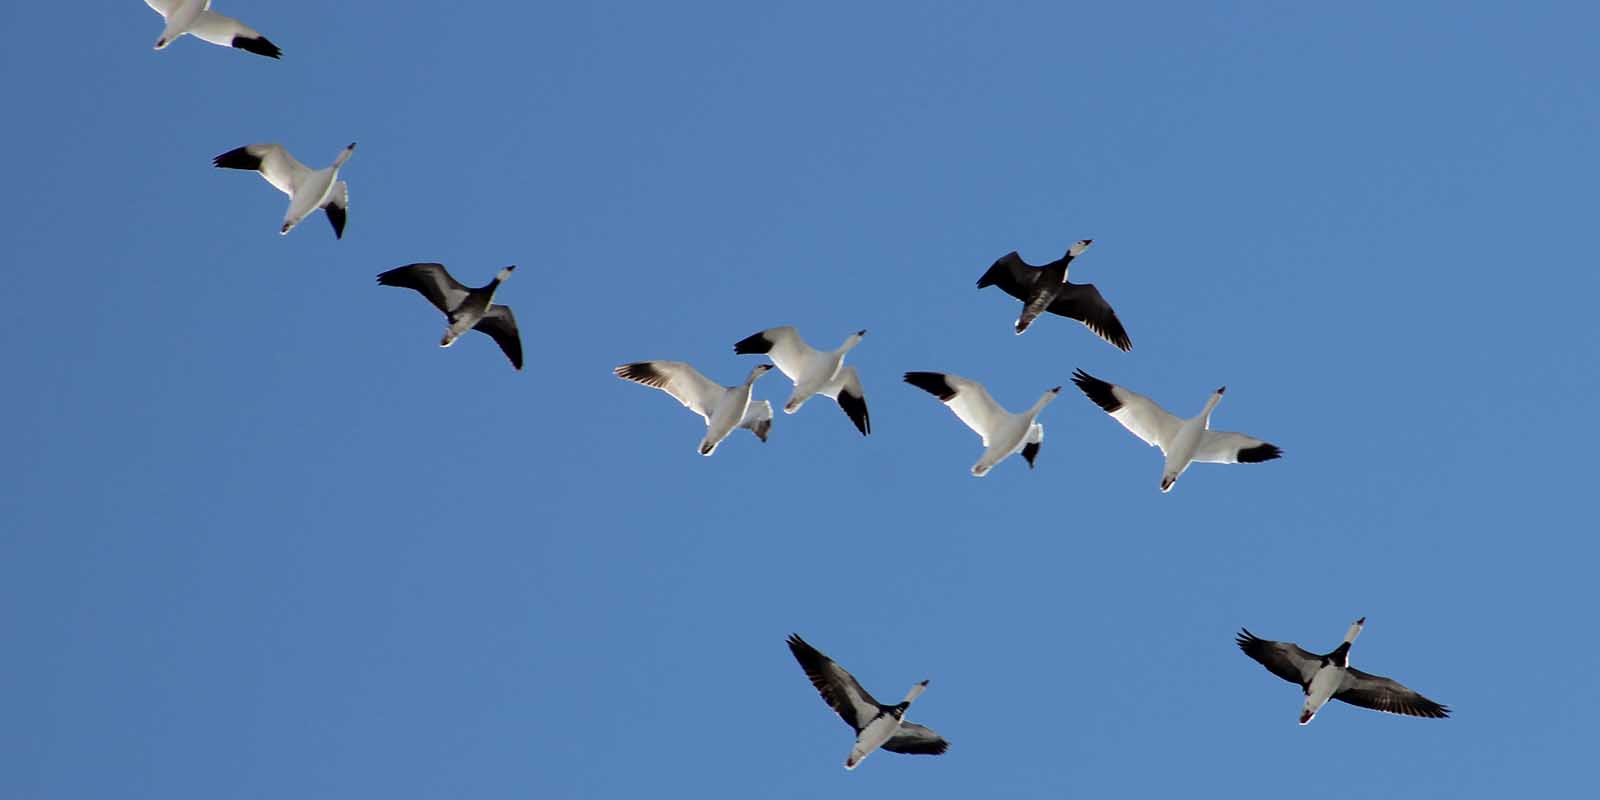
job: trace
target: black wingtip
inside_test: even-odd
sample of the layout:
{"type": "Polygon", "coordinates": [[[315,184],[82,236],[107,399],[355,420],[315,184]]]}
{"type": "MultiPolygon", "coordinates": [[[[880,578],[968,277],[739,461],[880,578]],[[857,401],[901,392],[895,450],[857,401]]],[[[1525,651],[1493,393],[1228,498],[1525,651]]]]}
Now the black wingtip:
{"type": "Polygon", "coordinates": [[[280,48],[264,37],[245,38],[236,36],[232,42],[232,47],[256,54],[275,59],[280,59],[282,52],[280,48]]]}
{"type": "Polygon", "coordinates": [[[1091,400],[1108,413],[1113,413],[1121,409],[1123,403],[1115,397],[1112,384],[1092,376],[1080,369],[1076,369],[1071,378],[1072,382],[1091,400]]]}
{"type": "Polygon", "coordinates": [[[213,166],[220,168],[236,169],[252,171],[258,171],[261,165],[261,159],[249,153],[247,147],[239,147],[216,156],[213,160],[213,166]]]}
{"type": "Polygon", "coordinates": [[[323,208],[336,235],[336,239],[342,239],[342,235],[346,225],[347,218],[347,214],[345,209],[337,205],[330,204],[323,208]]]}
{"type": "Polygon", "coordinates": [[[773,343],[766,338],[764,330],[745,338],[734,344],[734,353],[739,354],[766,354],[772,349],[773,343]]]}
{"type": "Polygon", "coordinates": [[[947,381],[944,374],[932,372],[918,371],[904,373],[903,381],[936,396],[941,402],[945,402],[956,396],[956,391],[947,381]]]}
{"type": "Polygon", "coordinates": [[[1243,463],[1258,463],[1282,457],[1282,449],[1270,443],[1264,443],[1258,446],[1241,449],[1238,454],[1238,462],[1243,463]]]}

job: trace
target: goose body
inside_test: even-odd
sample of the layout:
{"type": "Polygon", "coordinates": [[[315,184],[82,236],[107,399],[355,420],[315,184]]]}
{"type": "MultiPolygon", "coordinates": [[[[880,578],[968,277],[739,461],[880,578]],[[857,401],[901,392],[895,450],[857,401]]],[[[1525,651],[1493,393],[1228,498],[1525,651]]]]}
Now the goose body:
{"type": "Polygon", "coordinates": [[[1243,652],[1283,679],[1300,685],[1305,696],[1299,719],[1301,725],[1308,724],[1328,700],[1335,699],[1351,704],[1388,713],[1429,718],[1449,717],[1449,709],[1388,678],[1370,674],[1349,666],[1349,654],[1354,641],[1364,626],[1364,616],[1351,625],[1343,642],[1333,651],[1320,655],[1309,653],[1293,643],[1262,640],[1243,628],[1235,640],[1243,652]]]}
{"type": "Polygon", "coordinates": [[[906,372],[904,378],[905,382],[932,394],[953,411],[961,421],[980,436],[986,450],[970,471],[975,477],[984,477],[997,463],[1020,451],[1029,466],[1033,468],[1044,437],[1044,427],[1035,420],[1043,408],[1059,395],[1060,385],[1047,391],[1027,410],[1019,414],[1010,413],[997,403],[980,383],[951,374],[931,372],[906,372]]]}
{"type": "Polygon", "coordinates": [[[1027,264],[1015,250],[995,261],[977,282],[978,289],[994,285],[1023,302],[1024,307],[1015,325],[1015,331],[1019,336],[1028,329],[1036,318],[1046,311],[1079,321],[1102,339],[1124,351],[1131,350],[1131,341],[1116,314],[1093,284],[1074,284],[1066,279],[1071,263],[1092,244],[1092,240],[1086,239],[1076,243],[1058,260],[1039,266],[1027,264]]]}
{"type": "Polygon", "coordinates": [[[899,704],[883,705],[862,687],[851,674],[795,634],[791,634],[787,642],[791,652],[823,699],[856,733],[856,740],[845,762],[845,769],[853,769],[876,749],[905,754],[941,755],[948,750],[948,742],[932,730],[904,719],[909,706],[926,688],[928,680],[915,684],[899,704]]]}
{"type": "Polygon", "coordinates": [[[736,343],[733,348],[737,354],[765,354],[794,384],[794,390],[783,408],[786,414],[796,413],[806,400],[818,394],[834,399],[863,436],[870,434],[871,425],[862,387],[856,368],[843,366],[845,355],[858,344],[866,333],[865,329],[851,334],[837,350],[824,352],[811,348],[792,326],[781,326],[758,332],[736,343]]]}
{"type": "Polygon", "coordinates": [[[275,59],[281,58],[281,50],[257,31],[237,20],[210,11],[211,0],[145,0],[147,5],[163,16],[166,24],[154,47],[158,51],[164,49],[182,35],[187,34],[213,44],[231,47],[275,59]]]}
{"type": "Polygon", "coordinates": [[[338,172],[357,146],[352,142],[338,156],[332,165],[323,169],[313,170],[300,163],[279,144],[253,144],[231,150],[216,157],[213,163],[218,168],[258,171],[273,186],[291,198],[279,234],[286,234],[307,216],[319,208],[324,209],[337,237],[341,238],[346,223],[348,204],[348,188],[345,182],[338,179],[338,172]]]}
{"type": "Polygon", "coordinates": [[[702,456],[710,456],[724,439],[736,428],[747,428],[764,443],[767,439],[772,419],[772,411],[769,401],[751,401],[754,382],[774,366],[764,363],[753,368],[743,383],[733,386],[724,386],[709,379],[689,364],[679,361],[643,361],[618,366],[612,371],[617,377],[662,390],[702,417],[706,422],[707,430],[697,449],[702,456]]]}
{"type": "Polygon", "coordinates": [[[504,268],[486,286],[475,288],[466,287],[453,278],[441,263],[413,263],[378,274],[377,281],[380,285],[414,289],[446,316],[447,328],[440,342],[440,347],[450,347],[463,333],[475,329],[493,338],[516,369],[522,369],[523,354],[515,317],[509,307],[492,303],[497,287],[515,271],[515,265],[504,268]]]}
{"type": "Polygon", "coordinates": [[[1075,371],[1072,380],[1086,396],[1125,428],[1148,444],[1160,448],[1165,456],[1161,485],[1161,492],[1169,492],[1180,475],[1194,462],[1221,463],[1256,463],[1279,458],[1282,452],[1277,446],[1243,434],[1209,430],[1209,417],[1224,395],[1226,387],[1221,387],[1209,398],[1200,414],[1187,420],[1177,418],[1146,397],[1120,386],[1096,378],[1080,370],[1075,371]]]}

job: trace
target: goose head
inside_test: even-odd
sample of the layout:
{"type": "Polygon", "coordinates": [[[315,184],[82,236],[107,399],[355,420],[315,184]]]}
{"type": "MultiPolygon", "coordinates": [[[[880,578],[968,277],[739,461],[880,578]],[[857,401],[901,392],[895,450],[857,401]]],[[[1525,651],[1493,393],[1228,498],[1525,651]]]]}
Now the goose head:
{"type": "Polygon", "coordinates": [[[774,368],[774,365],[770,363],[762,363],[753,368],[747,377],[746,384],[752,384],[763,375],[774,368]]]}
{"type": "Polygon", "coordinates": [[[1364,625],[1365,618],[1363,617],[1352,623],[1343,641],[1347,644],[1352,643],[1360,633],[1364,625]]]}
{"type": "Polygon", "coordinates": [[[356,147],[356,143],[352,142],[338,155],[333,165],[334,170],[340,168],[350,157],[356,147]]]}
{"type": "Polygon", "coordinates": [[[907,706],[917,698],[926,688],[929,682],[928,680],[924,680],[910,688],[901,705],[907,706]]]}
{"type": "Polygon", "coordinates": [[[1200,416],[1208,418],[1225,394],[1226,386],[1222,386],[1214,392],[1212,396],[1208,399],[1200,416]]]}
{"type": "Polygon", "coordinates": [[[1061,391],[1062,387],[1058,385],[1050,390],[1046,391],[1036,402],[1032,410],[1036,412],[1040,410],[1058,397],[1061,391]]]}
{"type": "Polygon", "coordinates": [[[1070,246],[1066,253],[1066,258],[1070,259],[1079,256],[1093,244],[1093,239],[1085,239],[1077,242],[1070,246]]]}
{"type": "Polygon", "coordinates": [[[867,329],[862,329],[852,334],[845,340],[840,349],[840,352],[847,352],[859,344],[861,340],[867,333],[867,329]]]}

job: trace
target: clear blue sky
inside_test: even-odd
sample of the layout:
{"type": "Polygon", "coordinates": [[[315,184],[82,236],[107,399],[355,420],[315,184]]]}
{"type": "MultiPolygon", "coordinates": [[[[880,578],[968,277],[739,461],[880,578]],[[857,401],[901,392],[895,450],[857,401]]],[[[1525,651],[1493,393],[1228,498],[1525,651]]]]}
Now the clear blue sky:
{"type": "MultiPolygon", "coordinates": [[[[6,798],[669,798],[1246,796],[1495,798],[1587,792],[1597,688],[1592,490],[1596,377],[1597,15],[1589,4],[1116,4],[475,4],[464,10],[367,2],[217,0],[284,48],[281,63],[186,38],[156,54],[161,19],[136,0],[4,4],[7,180],[0,237],[9,284],[0,498],[0,793],[6,798]],[[1213,423],[1281,444],[1285,459],[1256,466],[1197,466],[1162,496],[1159,458],[1070,388],[1042,417],[1048,436],[1036,471],[1014,458],[974,480],[979,440],[899,374],[929,368],[977,378],[1015,409],[1080,367],[1192,415],[1220,383],[1230,387],[1213,423]],[[875,433],[864,440],[824,401],[778,419],[767,445],[740,432],[708,460],[695,454],[702,423],[663,395],[613,378],[612,365],[645,358],[685,359],[729,383],[753,366],[731,344],[779,323],[830,346],[854,330],[875,433]],[[1390,717],[1338,704],[1297,728],[1298,692],[1236,651],[1237,628],[1323,650],[1366,614],[1355,665],[1398,678],[1456,710],[1447,722],[1390,717]],[[782,642],[796,630],[887,699],[931,678],[912,715],[952,740],[940,759],[880,754],[845,773],[850,733],[817,698],[782,642]],[[1112,300],[1136,345],[1125,355],[1058,317],[1013,336],[1018,303],[973,281],[1009,249],[1039,263],[1085,236],[1097,243],[1074,267],[1112,300]],[[378,271],[437,259],[474,285],[507,263],[521,266],[498,296],[518,313],[530,368],[515,374],[486,336],[437,349],[443,319],[412,293],[374,285],[378,271]],[[216,153],[267,140],[320,167],[355,140],[345,240],[319,216],[278,237],[285,199],[256,176],[211,168],[216,153]]],[[[782,403],[789,386],[771,375],[757,394],[782,403]]]]}

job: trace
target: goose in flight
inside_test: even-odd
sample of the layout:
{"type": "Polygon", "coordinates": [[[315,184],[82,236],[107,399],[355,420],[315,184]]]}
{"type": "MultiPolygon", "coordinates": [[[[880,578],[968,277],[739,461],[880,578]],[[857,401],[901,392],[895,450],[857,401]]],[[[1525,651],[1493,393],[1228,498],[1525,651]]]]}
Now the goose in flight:
{"type": "Polygon", "coordinates": [[[516,267],[509,266],[499,271],[493,280],[483,287],[469,288],[456,281],[440,263],[414,263],[389,270],[378,275],[377,282],[381,285],[414,289],[447,316],[448,326],[440,342],[440,347],[449,347],[465,332],[476,329],[492,337],[516,369],[521,370],[523,363],[522,348],[515,318],[510,307],[491,303],[497,287],[510,276],[516,267]]]}
{"type": "Polygon", "coordinates": [[[791,325],[768,329],[749,336],[733,345],[737,354],[767,354],[779,370],[793,381],[795,387],[784,407],[785,414],[795,414],[806,400],[817,394],[833,398],[863,436],[870,434],[871,425],[862,387],[855,368],[842,366],[845,356],[866,334],[865,329],[851,334],[837,350],[829,352],[814,351],[791,325]]]}
{"type": "Polygon", "coordinates": [[[281,50],[257,31],[232,18],[209,11],[211,0],[145,0],[146,4],[163,16],[167,23],[153,49],[162,50],[184,34],[189,34],[213,44],[231,47],[275,59],[281,58],[281,50]]]}
{"type": "Polygon", "coordinates": [[[1243,434],[1209,430],[1209,417],[1224,395],[1226,386],[1219,388],[1206,403],[1199,415],[1187,420],[1181,420],[1168,412],[1147,397],[1089,375],[1080,369],[1071,378],[1085,395],[1129,431],[1150,445],[1159,447],[1166,457],[1160,487],[1162,492],[1169,492],[1178,478],[1193,462],[1218,463],[1257,463],[1279,458],[1283,452],[1277,446],[1243,434]]]}
{"type": "Polygon", "coordinates": [[[934,372],[908,372],[903,376],[906,382],[935,396],[955,413],[958,418],[981,437],[985,450],[979,460],[970,470],[975,477],[983,477],[999,462],[1020,451],[1032,470],[1044,437],[1043,425],[1034,420],[1044,407],[1056,398],[1061,390],[1060,385],[1047,391],[1027,410],[1019,414],[1012,414],[996,403],[980,383],[954,375],[934,372]]]}
{"type": "Polygon", "coordinates": [[[767,439],[772,419],[771,404],[765,400],[751,401],[754,381],[773,368],[772,364],[762,363],[753,368],[742,384],[726,387],[710,380],[689,364],[679,361],[644,361],[617,366],[613,371],[617,377],[662,390],[696,413],[703,417],[707,425],[707,431],[698,448],[701,455],[710,457],[724,439],[736,428],[748,428],[764,443],[767,439]]]}
{"type": "Polygon", "coordinates": [[[1349,652],[1353,642],[1364,626],[1364,616],[1351,625],[1342,644],[1328,654],[1314,655],[1292,643],[1264,640],[1242,628],[1235,641],[1244,653],[1284,680],[1300,685],[1306,697],[1299,719],[1301,725],[1308,724],[1330,698],[1351,704],[1388,713],[1429,718],[1447,718],[1450,710],[1389,678],[1369,674],[1349,666],[1349,652]]]}
{"type": "Polygon", "coordinates": [[[314,171],[299,162],[279,144],[253,144],[231,150],[214,158],[214,167],[258,171],[272,186],[291,197],[279,234],[286,234],[302,220],[318,208],[324,208],[337,237],[341,239],[347,218],[348,198],[347,184],[337,179],[338,172],[357,146],[353,142],[338,155],[332,166],[314,171]]]}
{"type": "Polygon", "coordinates": [[[1015,331],[1019,336],[1045,311],[1080,321],[1102,339],[1124,351],[1131,350],[1131,341],[1116,314],[1093,284],[1075,284],[1067,281],[1069,265],[1092,244],[1092,240],[1086,239],[1073,244],[1062,258],[1041,266],[1028,265],[1015,250],[997,260],[976,283],[979,289],[994,285],[1023,302],[1024,307],[1015,325],[1015,331]]]}
{"type": "Polygon", "coordinates": [[[872,752],[880,748],[892,752],[907,754],[941,755],[948,750],[948,742],[933,731],[921,725],[904,721],[905,714],[910,705],[927,687],[927,679],[914,685],[901,703],[890,706],[880,704],[856,680],[851,674],[795,634],[791,634],[787,641],[789,648],[823,699],[858,735],[845,764],[845,769],[853,769],[872,752]]]}

